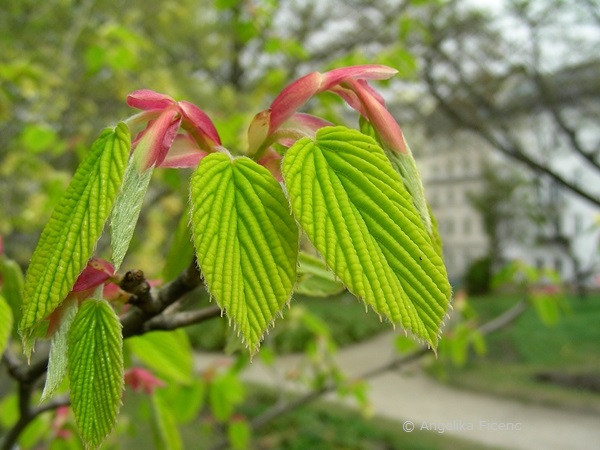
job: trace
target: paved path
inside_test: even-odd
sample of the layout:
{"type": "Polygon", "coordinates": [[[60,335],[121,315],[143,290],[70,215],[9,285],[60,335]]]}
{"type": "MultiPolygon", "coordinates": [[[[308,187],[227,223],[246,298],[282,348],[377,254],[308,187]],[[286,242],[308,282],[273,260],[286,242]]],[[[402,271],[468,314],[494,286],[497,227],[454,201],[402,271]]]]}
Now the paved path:
{"type": "MultiPolygon", "coordinates": [[[[400,421],[399,425],[413,430],[425,429],[436,430],[488,446],[519,450],[600,450],[600,414],[588,414],[523,403],[456,389],[439,383],[421,374],[415,366],[402,371],[388,372],[370,379],[369,397],[376,415],[400,421]]],[[[392,334],[384,334],[374,339],[342,350],[338,357],[338,362],[347,375],[357,375],[372,367],[382,365],[392,358],[392,334]]],[[[264,382],[271,379],[276,386],[282,379],[275,379],[298,365],[300,359],[295,356],[279,358],[276,368],[268,368],[256,360],[244,371],[244,378],[249,381],[264,382]]],[[[207,367],[223,355],[198,355],[198,367],[207,367]]],[[[288,384],[290,389],[300,389],[296,386],[288,384]]]]}

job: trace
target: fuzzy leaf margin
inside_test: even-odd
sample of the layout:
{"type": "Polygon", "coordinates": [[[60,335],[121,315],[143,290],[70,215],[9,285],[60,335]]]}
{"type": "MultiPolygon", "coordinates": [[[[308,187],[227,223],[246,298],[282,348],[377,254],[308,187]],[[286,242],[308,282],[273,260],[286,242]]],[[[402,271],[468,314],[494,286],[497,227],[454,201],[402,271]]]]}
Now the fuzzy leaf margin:
{"type": "Polygon", "coordinates": [[[342,127],[325,127],[318,131],[315,139],[304,138],[296,142],[287,152],[282,163],[282,173],[295,217],[327,264],[344,283],[352,293],[395,323],[436,347],[443,318],[449,305],[451,290],[444,265],[435,242],[414,205],[412,198],[384,152],[372,138],[357,131],[342,127]]]}
{"type": "Polygon", "coordinates": [[[252,353],[257,350],[265,332],[272,323],[276,315],[290,299],[295,281],[298,252],[298,230],[281,187],[268,170],[246,157],[231,159],[227,154],[215,153],[204,158],[191,178],[192,232],[199,264],[209,290],[234,324],[252,353]]]}
{"type": "Polygon", "coordinates": [[[61,304],[73,286],[78,276],[85,267],[101,234],[123,180],[123,175],[130,149],[130,131],[124,123],[119,123],[116,127],[105,129],[91,147],[91,151],[77,169],[71,182],[57,205],[43,231],[39,242],[33,254],[25,279],[20,331],[27,355],[31,352],[36,327],[61,304]]]}

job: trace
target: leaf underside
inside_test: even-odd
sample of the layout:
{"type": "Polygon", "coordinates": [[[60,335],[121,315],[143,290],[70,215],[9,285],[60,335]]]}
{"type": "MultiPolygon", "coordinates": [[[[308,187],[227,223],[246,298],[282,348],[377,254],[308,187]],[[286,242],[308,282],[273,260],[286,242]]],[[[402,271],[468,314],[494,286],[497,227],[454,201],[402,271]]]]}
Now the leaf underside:
{"type": "Polygon", "coordinates": [[[50,398],[63,380],[67,372],[68,362],[68,339],[70,328],[75,318],[77,310],[77,303],[74,299],[72,300],[67,299],[60,307],[64,309],[58,330],[52,335],[48,364],[46,380],[40,401],[44,401],[50,398]]]}
{"type": "Polygon", "coordinates": [[[106,129],[94,143],[89,154],[79,167],[66,191],[56,207],[43,231],[39,242],[34,252],[25,280],[23,303],[23,314],[20,325],[20,329],[26,348],[31,349],[31,340],[37,325],[44,319],[64,300],[91,256],[102,231],[116,195],[120,187],[130,147],[129,131],[125,124],[121,123],[113,129],[106,129]]]}
{"type": "Polygon", "coordinates": [[[377,311],[431,345],[436,347],[440,327],[448,305],[451,292],[444,265],[438,250],[402,182],[383,151],[373,139],[357,131],[341,127],[328,127],[319,130],[315,140],[304,138],[298,141],[287,151],[282,164],[282,171],[294,214],[302,227],[327,264],[355,296],[360,298],[377,311]]]}
{"type": "Polygon", "coordinates": [[[78,311],[69,331],[68,356],[68,372],[70,383],[70,395],[73,411],[80,435],[87,448],[97,448],[111,431],[115,423],[120,406],[124,382],[123,373],[123,357],[121,325],[118,318],[108,303],[103,300],[90,299],[84,302],[78,311]]]}
{"type": "Polygon", "coordinates": [[[111,217],[110,230],[111,228],[111,246],[113,250],[112,260],[116,271],[118,270],[125,257],[135,230],[146,192],[149,186],[153,171],[153,166],[140,173],[134,158],[131,157],[125,171],[122,188],[116,198],[111,217]]]}
{"type": "Polygon", "coordinates": [[[223,154],[212,154],[203,159],[192,178],[191,185],[192,215],[192,232],[199,264],[210,292],[234,323],[244,342],[253,352],[257,350],[265,332],[272,323],[276,314],[289,301],[295,280],[298,249],[298,229],[289,209],[289,205],[279,184],[265,168],[245,157],[233,159],[223,154]]]}

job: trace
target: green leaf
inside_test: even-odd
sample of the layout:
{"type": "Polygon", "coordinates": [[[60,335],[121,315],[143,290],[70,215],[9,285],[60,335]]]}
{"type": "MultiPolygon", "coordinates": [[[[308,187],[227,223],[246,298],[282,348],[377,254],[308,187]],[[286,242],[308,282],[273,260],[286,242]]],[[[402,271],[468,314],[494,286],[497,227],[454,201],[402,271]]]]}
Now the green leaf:
{"type": "Polygon", "coordinates": [[[249,448],[252,433],[250,425],[247,420],[241,417],[233,419],[230,423],[227,431],[228,437],[229,442],[233,450],[245,450],[249,448]]]}
{"type": "Polygon", "coordinates": [[[344,290],[344,286],[326,266],[322,260],[305,252],[300,252],[298,258],[299,263],[298,274],[298,280],[295,289],[296,293],[313,297],[328,297],[338,294],[344,290]]]}
{"type": "Polygon", "coordinates": [[[136,160],[132,155],[126,168],[121,189],[115,201],[114,207],[111,217],[111,244],[113,251],[113,264],[117,272],[127,252],[139,217],[146,191],[147,191],[153,171],[152,167],[140,173],[137,167],[136,160]]]}
{"type": "Polygon", "coordinates": [[[193,259],[194,255],[194,250],[189,229],[189,208],[186,208],[179,221],[177,228],[174,233],[170,248],[166,257],[162,273],[162,279],[166,282],[174,279],[184,270],[189,266],[193,259]]]}
{"type": "Polygon", "coordinates": [[[23,316],[20,323],[20,330],[26,350],[31,348],[35,329],[66,297],[92,254],[113,204],[114,199],[120,187],[130,147],[130,138],[127,126],[122,123],[111,129],[106,129],[94,143],[89,154],[79,167],[65,193],[56,207],[43,231],[39,242],[34,252],[25,280],[23,304],[23,316]]]}
{"type": "Polygon", "coordinates": [[[55,391],[61,384],[67,372],[68,360],[68,340],[70,328],[75,318],[77,311],[77,302],[74,300],[66,300],[60,308],[64,308],[58,329],[52,337],[48,363],[47,375],[44,388],[42,393],[41,402],[50,398],[55,391]]]}
{"type": "Polygon", "coordinates": [[[127,340],[127,346],[142,362],[155,371],[158,375],[167,379],[178,383],[189,384],[192,380],[192,371],[193,367],[192,350],[188,337],[184,330],[179,329],[172,331],[157,331],[134,337],[127,340]]]}
{"type": "Polygon", "coordinates": [[[156,448],[160,450],[178,450],[183,448],[180,435],[171,406],[167,402],[160,394],[159,390],[152,395],[153,425],[155,429],[156,441],[156,448]]]}
{"type": "Polygon", "coordinates": [[[298,249],[298,230],[281,187],[268,170],[246,157],[231,159],[227,155],[214,153],[204,158],[191,179],[192,231],[199,264],[210,292],[234,323],[244,342],[253,353],[257,350],[265,332],[272,323],[276,314],[289,301],[295,281],[298,249]]]}
{"type": "Polygon", "coordinates": [[[201,378],[197,378],[187,385],[176,384],[172,383],[162,388],[155,391],[153,395],[159,395],[163,401],[168,404],[175,420],[179,423],[184,424],[190,423],[197,418],[203,408],[206,391],[206,381],[201,378]]]}
{"type": "Polygon", "coordinates": [[[244,387],[239,378],[233,373],[227,372],[213,379],[209,387],[209,404],[211,412],[215,419],[222,422],[227,421],[232,415],[236,406],[240,404],[243,400],[245,395],[244,387]]]}
{"type": "Polygon", "coordinates": [[[325,261],[351,292],[391,320],[436,347],[441,323],[448,307],[451,291],[443,262],[432,239],[399,175],[392,167],[384,152],[373,139],[357,131],[341,127],[326,127],[317,132],[316,140],[302,138],[287,151],[282,164],[282,171],[294,214],[317,250],[321,253],[325,261]]]}
{"type": "Polygon", "coordinates": [[[0,256],[0,274],[2,281],[2,287],[1,292],[7,302],[11,308],[15,325],[20,321],[22,314],[21,310],[22,300],[22,294],[24,283],[24,277],[21,269],[17,262],[9,259],[4,256],[0,256]]]}
{"type": "Polygon", "coordinates": [[[3,397],[0,401],[0,425],[4,430],[11,428],[18,421],[20,416],[19,405],[19,399],[16,392],[12,392],[3,397]]]}
{"type": "MultiPolygon", "coordinates": [[[[432,236],[437,233],[432,222],[432,216],[425,197],[422,182],[417,169],[416,164],[409,147],[405,141],[405,143],[409,154],[403,154],[395,151],[384,149],[387,156],[394,169],[401,177],[405,188],[411,196],[414,204],[426,229],[432,236]]],[[[376,131],[368,121],[361,117],[360,122],[359,120],[361,132],[373,138],[381,145],[381,142],[376,131]]]]}
{"type": "Polygon", "coordinates": [[[5,347],[7,346],[9,338],[10,337],[13,325],[13,316],[12,311],[10,306],[3,296],[0,295],[0,355],[4,354],[5,347]]]}
{"type": "Polygon", "coordinates": [[[120,406],[124,382],[123,371],[123,357],[121,323],[109,304],[102,300],[91,299],[84,302],[79,309],[69,332],[68,353],[68,372],[70,383],[70,394],[74,417],[84,444],[88,448],[97,448],[114,427],[120,406]]]}
{"type": "Polygon", "coordinates": [[[563,298],[559,295],[555,294],[549,294],[542,292],[534,292],[531,296],[531,301],[533,304],[536,312],[541,321],[547,326],[553,326],[557,324],[560,318],[560,302],[563,298]]]}

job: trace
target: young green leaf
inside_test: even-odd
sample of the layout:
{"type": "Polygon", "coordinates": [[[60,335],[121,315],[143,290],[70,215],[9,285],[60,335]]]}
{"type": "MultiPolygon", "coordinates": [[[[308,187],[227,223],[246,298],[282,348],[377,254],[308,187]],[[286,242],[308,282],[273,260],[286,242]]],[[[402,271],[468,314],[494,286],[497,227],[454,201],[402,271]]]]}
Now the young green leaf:
{"type": "Polygon", "coordinates": [[[143,362],[160,376],[178,383],[187,384],[192,383],[192,371],[193,367],[192,350],[188,337],[184,330],[179,329],[174,331],[157,331],[134,337],[127,340],[127,347],[143,362]]]}
{"type": "Polygon", "coordinates": [[[70,328],[68,346],[68,372],[70,383],[70,394],[73,411],[78,429],[86,448],[97,448],[113,428],[120,408],[124,382],[123,371],[123,354],[121,325],[117,316],[109,304],[103,300],[90,299],[85,301],[80,307],[70,328]]]}
{"type": "MultiPolygon", "coordinates": [[[[408,153],[402,153],[384,148],[385,154],[389,159],[393,167],[400,175],[403,181],[404,186],[411,196],[414,204],[421,217],[427,231],[432,235],[438,231],[434,229],[432,221],[433,217],[426,201],[422,182],[418,172],[414,158],[408,144],[405,142],[408,153]]],[[[362,133],[373,138],[381,145],[381,141],[376,131],[373,127],[363,116],[359,119],[360,129],[362,133]]]]}
{"type": "Polygon", "coordinates": [[[122,188],[116,198],[114,207],[111,217],[111,244],[113,251],[113,263],[116,271],[118,270],[126,254],[136,226],[146,192],[148,188],[152,175],[153,171],[152,167],[140,173],[137,167],[136,159],[132,155],[125,171],[122,188]]]}
{"type": "Polygon", "coordinates": [[[75,318],[77,310],[77,303],[74,299],[65,301],[60,307],[64,309],[59,327],[52,337],[48,365],[46,380],[40,401],[44,401],[51,397],[55,390],[59,387],[67,372],[68,360],[68,338],[70,328],[75,318]]]}
{"type": "Polygon", "coordinates": [[[276,314],[289,301],[295,280],[298,249],[298,230],[281,187],[267,169],[248,158],[231,159],[224,154],[216,153],[204,158],[191,179],[192,221],[192,231],[199,264],[210,292],[234,323],[243,340],[252,352],[256,351],[265,332],[272,323],[276,314]]]}
{"type": "Polygon", "coordinates": [[[12,330],[13,322],[13,315],[10,306],[3,296],[0,295],[0,355],[3,354],[5,348],[7,344],[12,330]]]}
{"type": "Polygon", "coordinates": [[[312,242],[328,265],[352,292],[376,310],[435,347],[443,317],[448,306],[451,291],[443,262],[432,239],[399,175],[392,167],[384,152],[373,139],[357,131],[341,127],[326,127],[318,131],[315,141],[304,137],[288,150],[282,164],[282,172],[288,191],[294,214],[312,242]]]}
{"type": "Polygon", "coordinates": [[[120,187],[130,147],[130,138],[127,126],[122,123],[111,129],[106,129],[94,143],[89,154],[76,171],[74,177],[43,230],[40,240],[33,254],[25,280],[23,303],[23,314],[20,324],[20,330],[26,349],[31,349],[35,329],[66,297],[92,254],[113,204],[114,199],[120,187]]]}

